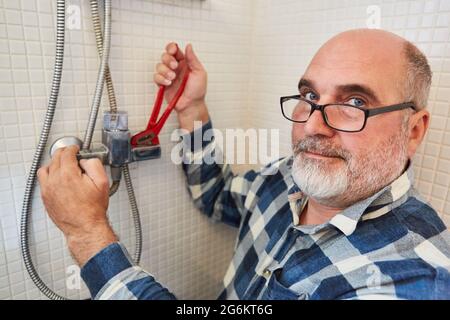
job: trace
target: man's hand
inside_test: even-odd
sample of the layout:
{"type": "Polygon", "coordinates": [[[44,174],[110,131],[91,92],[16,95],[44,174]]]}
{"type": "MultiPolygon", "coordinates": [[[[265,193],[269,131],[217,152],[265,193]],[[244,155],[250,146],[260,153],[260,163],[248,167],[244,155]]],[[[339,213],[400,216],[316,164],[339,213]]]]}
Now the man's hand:
{"type": "Polygon", "coordinates": [[[100,250],[117,240],[110,226],[106,215],[109,198],[109,182],[104,168],[99,159],[81,160],[79,167],[76,155],[79,150],[79,146],[70,146],[56,151],[50,164],[39,169],[37,173],[41,190],[41,195],[49,216],[66,237],[70,251],[79,264],[83,265],[100,250]],[[85,171],[83,174],[81,168],[85,171]]]}
{"type": "Polygon", "coordinates": [[[166,50],[162,55],[161,62],[156,65],[156,71],[154,75],[154,80],[157,85],[166,86],[165,97],[169,102],[175,95],[181,83],[185,72],[190,71],[190,75],[184,91],[179,100],[175,108],[178,114],[178,118],[181,128],[191,131],[193,131],[194,121],[198,121],[207,122],[209,118],[206,106],[205,99],[207,84],[207,74],[203,66],[195,54],[191,45],[187,45],[184,53],[179,48],[176,43],[170,43],[166,46],[166,50]]]}

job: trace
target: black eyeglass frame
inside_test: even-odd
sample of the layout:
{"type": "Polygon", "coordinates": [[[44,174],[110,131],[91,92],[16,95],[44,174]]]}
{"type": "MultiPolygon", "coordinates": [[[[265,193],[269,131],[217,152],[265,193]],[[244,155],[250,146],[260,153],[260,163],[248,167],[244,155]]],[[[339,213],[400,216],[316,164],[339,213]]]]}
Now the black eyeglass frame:
{"type": "Polygon", "coordinates": [[[416,111],[417,110],[415,104],[412,102],[408,102],[386,106],[377,108],[369,109],[348,104],[331,103],[331,104],[320,105],[308,100],[303,98],[299,95],[294,95],[290,96],[286,96],[280,97],[280,105],[283,116],[288,120],[297,123],[306,123],[309,119],[314,111],[317,110],[321,112],[323,118],[326,125],[335,130],[343,132],[361,132],[365,128],[368,118],[377,115],[384,113],[406,109],[411,108],[416,111]],[[364,112],[365,116],[363,125],[360,130],[344,130],[336,128],[329,124],[325,111],[325,108],[331,105],[345,106],[358,109],[364,112]],[[283,104],[286,100],[295,99],[303,101],[311,105],[311,111],[307,119],[303,121],[295,120],[292,119],[287,116],[284,111],[283,104]]]}

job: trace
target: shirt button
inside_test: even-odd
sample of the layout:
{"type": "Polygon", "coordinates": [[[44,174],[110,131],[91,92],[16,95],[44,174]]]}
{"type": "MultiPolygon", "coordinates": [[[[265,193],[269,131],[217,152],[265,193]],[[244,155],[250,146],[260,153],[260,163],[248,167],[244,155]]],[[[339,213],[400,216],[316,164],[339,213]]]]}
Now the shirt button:
{"type": "Polygon", "coordinates": [[[263,276],[265,277],[269,277],[271,275],[271,271],[269,269],[265,269],[263,272],[263,276]]]}

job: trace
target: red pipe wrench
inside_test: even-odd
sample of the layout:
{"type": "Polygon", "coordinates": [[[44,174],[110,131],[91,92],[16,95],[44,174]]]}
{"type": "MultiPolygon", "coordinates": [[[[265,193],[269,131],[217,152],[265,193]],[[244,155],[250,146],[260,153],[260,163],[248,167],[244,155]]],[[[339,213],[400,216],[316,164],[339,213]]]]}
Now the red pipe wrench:
{"type": "MultiPolygon", "coordinates": [[[[159,120],[157,121],[164,98],[165,86],[160,86],[154,106],[149,120],[146,129],[136,134],[131,137],[131,142],[132,153],[136,156],[145,158],[145,152],[148,147],[159,147],[159,140],[158,135],[169,116],[172,110],[173,110],[184,91],[189,75],[189,70],[187,70],[183,78],[180,86],[173,99],[169,103],[159,120]],[[141,156],[138,156],[140,152],[141,156]]],[[[160,149],[159,154],[160,156],[160,149]]]]}

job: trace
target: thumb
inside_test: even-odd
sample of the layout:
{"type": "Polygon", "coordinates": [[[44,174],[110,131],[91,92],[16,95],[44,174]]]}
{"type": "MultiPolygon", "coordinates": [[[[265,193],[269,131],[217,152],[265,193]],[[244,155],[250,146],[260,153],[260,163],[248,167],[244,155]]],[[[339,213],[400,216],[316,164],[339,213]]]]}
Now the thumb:
{"type": "Polygon", "coordinates": [[[188,44],[186,47],[185,55],[186,61],[189,67],[192,71],[198,70],[202,70],[204,69],[202,64],[194,52],[191,44],[188,44]]]}
{"type": "Polygon", "coordinates": [[[99,190],[109,189],[109,181],[104,167],[99,159],[95,158],[96,159],[83,159],[79,162],[82,169],[85,171],[85,175],[91,179],[99,190]]]}

